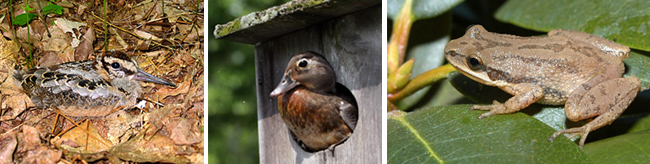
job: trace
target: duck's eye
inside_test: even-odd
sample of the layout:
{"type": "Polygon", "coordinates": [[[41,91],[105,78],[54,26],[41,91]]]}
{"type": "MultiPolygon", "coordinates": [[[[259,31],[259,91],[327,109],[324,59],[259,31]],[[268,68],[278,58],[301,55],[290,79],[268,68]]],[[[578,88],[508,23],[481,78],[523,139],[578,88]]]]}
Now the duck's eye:
{"type": "Polygon", "coordinates": [[[299,67],[306,67],[308,63],[305,59],[303,59],[299,61],[298,64],[299,67]]]}
{"type": "Polygon", "coordinates": [[[119,69],[120,65],[118,62],[113,62],[111,65],[112,67],[117,69],[118,67],[119,69]]]}
{"type": "Polygon", "coordinates": [[[471,54],[467,59],[467,63],[470,68],[474,70],[479,70],[484,68],[484,64],[481,58],[478,56],[474,54],[471,54]]]}

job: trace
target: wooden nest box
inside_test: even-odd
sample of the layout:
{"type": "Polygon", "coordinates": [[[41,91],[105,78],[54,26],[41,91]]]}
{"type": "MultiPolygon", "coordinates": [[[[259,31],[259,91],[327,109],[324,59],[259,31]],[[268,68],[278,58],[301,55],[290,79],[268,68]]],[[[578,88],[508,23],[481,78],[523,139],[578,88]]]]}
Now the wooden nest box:
{"type": "Polygon", "coordinates": [[[260,153],[260,163],[381,163],[382,137],[382,82],[382,47],[382,18],[381,1],[375,0],[303,0],[289,2],[285,4],[249,14],[223,25],[217,25],[213,35],[220,39],[251,44],[255,45],[256,60],[257,104],[260,153]],[[359,114],[359,120],[351,137],[345,142],[335,148],[334,154],[327,150],[312,153],[304,151],[290,136],[288,128],[279,116],[276,99],[269,97],[269,93],[277,86],[291,57],[295,54],[306,51],[312,51],[322,54],[331,64],[336,74],[336,81],[349,89],[357,100],[359,114]]]}

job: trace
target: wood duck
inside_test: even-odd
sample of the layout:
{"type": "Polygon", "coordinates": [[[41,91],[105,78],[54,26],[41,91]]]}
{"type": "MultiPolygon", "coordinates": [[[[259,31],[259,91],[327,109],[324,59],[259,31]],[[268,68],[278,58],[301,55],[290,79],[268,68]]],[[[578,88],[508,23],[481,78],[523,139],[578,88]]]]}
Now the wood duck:
{"type": "Polygon", "coordinates": [[[175,84],[149,74],[138,68],[136,62],[122,52],[118,51],[99,57],[94,60],[89,60],[68,62],[45,68],[36,68],[25,71],[15,71],[13,75],[16,80],[17,84],[31,99],[35,106],[42,108],[47,108],[52,107],[60,110],[62,114],[74,117],[99,117],[107,115],[116,111],[133,107],[136,103],[136,99],[142,91],[142,87],[139,81],[151,82],[175,87],[175,84]]]}
{"type": "Polygon", "coordinates": [[[327,60],[320,55],[314,52],[304,52],[293,56],[288,64],[280,83],[270,94],[271,97],[277,97],[278,109],[281,117],[289,129],[292,135],[297,139],[300,146],[307,151],[312,152],[328,149],[333,150],[334,147],[344,142],[354,131],[358,117],[358,113],[355,101],[337,93],[337,86],[335,73],[327,60]]]}

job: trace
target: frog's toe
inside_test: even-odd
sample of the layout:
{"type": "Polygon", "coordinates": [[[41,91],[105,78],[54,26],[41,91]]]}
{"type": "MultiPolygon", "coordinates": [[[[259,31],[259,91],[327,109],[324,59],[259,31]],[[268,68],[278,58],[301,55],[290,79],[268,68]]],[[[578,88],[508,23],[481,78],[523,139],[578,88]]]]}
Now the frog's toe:
{"type": "Polygon", "coordinates": [[[484,107],[480,105],[472,105],[474,106],[470,106],[469,109],[472,110],[484,110],[482,108],[484,107]]]}
{"type": "Polygon", "coordinates": [[[552,142],[554,141],[554,139],[563,134],[567,134],[570,136],[566,136],[570,139],[575,137],[579,135],[581,136],[580,140],[579,145],[581,148],[584,146],[584,143],[591,128],[590,128],[586,126],[582,126],[584,127],[573,128],[561,130],[556,132],[552,135],[550,136],[548,140],[552,142]]]}
{"type": "Polygon", "coordinates": [[[488,111],[488,112],[481,114],[478,118],[478,119],[482,119],[488,117],[492,115],[494,115],[492,111],[488,111]]]}

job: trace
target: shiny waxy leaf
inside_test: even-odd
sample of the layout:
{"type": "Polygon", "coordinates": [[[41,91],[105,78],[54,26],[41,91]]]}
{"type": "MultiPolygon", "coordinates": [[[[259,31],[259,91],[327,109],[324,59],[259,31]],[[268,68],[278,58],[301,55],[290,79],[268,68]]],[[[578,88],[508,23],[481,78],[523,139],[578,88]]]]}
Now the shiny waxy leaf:
{"type": "MultiPolygon", "coordinates": [[[[412,15],[417,19],[431,18],[441,14],[449,10],[455,6],[462,2],[462,0],[412,0],[411,11],[412,15]]],[[[402,8],[406,0],[387,0],[387,14],[390,19],[394,20],[402,8]]]]}
{"type": "Polygon", "coordinates": [[[646,89],[650,84],[650,69],[649,71],[650,65],[650,53],[645,51],[642,51],[634,50],[630,53],[630,57],[622,61],[625,63],[626,67],[626,71],[624,75],[625,77],[634,76],[638,77],[641,82],[641,89],[646,89]]]}
{"type": "Polygon", "coordinates": [[[594,163],[601,163],[605,164],[616,163],[650,163],[650,152],[646,149],[650,147],[650,131],[646,130],[641,132],[630,133],[598,141],[588,144],[586,144],[583,150],[590,160],[594,163]]]}
{"type": "Polygon", "coordinates": [[[468,110],[469,105],[456,105],[450,106],[427,108],[408,113],[393,114],[388,120],[388,163],[534,163],[585,163],[587,159],[585,155],[576,144],[564,137],[559,137],[553,142],[548,142],[548,137],[556,131],[528,115],[520,113],[492,116],[481,120],[476,117],[486,111],[472,111],[468,110]]]}
{"type": "Polygon", "coordinates": [[[643,12],[650,8],[650,1],[646,0],[627,0],[623,1],[607,0],[576,0],[572,1],[558,0],[509,0],[496,12],[496,18],[502,21],[510,23],[530,29],[541,31],[549,31],[553,29],[568,29],[582,31],[603,37],[631,47],[632,48],[650,51],[650,37],[647,37],[647,33],[650,27],[646,23],[650,21],[650,12],[643,12]]]}
{"type": "Polygon", "coordinates": [[[641,118],[632,126],[631,127],[628,131],[630,133],[644,131],[650,130],[650,116],[646,115],[646,116],[641,118]]]}

